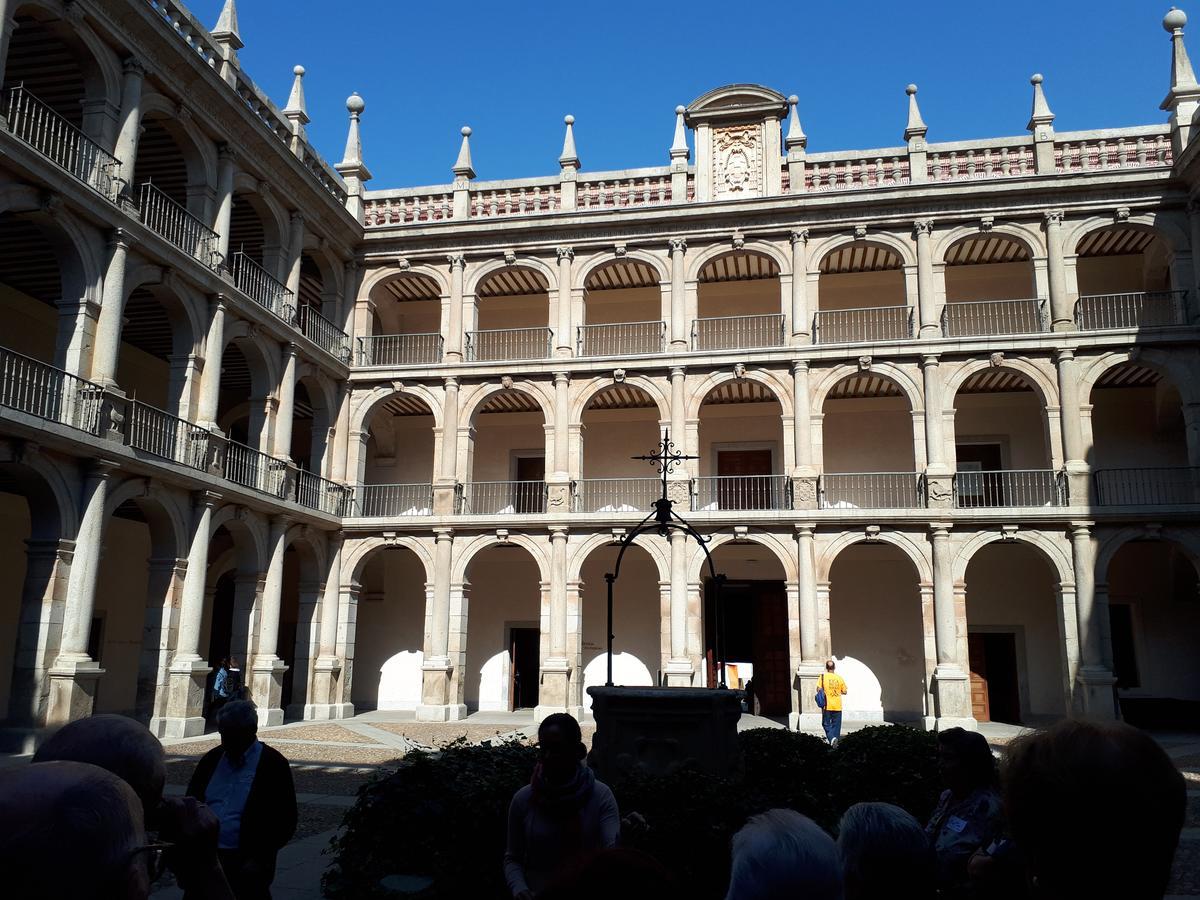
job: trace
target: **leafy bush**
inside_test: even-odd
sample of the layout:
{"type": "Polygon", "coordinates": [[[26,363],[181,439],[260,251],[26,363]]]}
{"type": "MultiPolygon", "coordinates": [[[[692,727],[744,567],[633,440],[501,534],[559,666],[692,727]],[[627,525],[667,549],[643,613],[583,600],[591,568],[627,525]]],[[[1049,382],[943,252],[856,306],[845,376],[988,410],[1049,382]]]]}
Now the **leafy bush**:
{"type": "Polygon", "coordinates": [[[833,805],[840,812],[857,802],[878,801],[893,803],[908,811],[922,824],[929,819],[940,793],[936,735],[902,726],[873,726],[845,735],[832,753],[833,769],[830,785],[833,805]]]}
{"type": "Polygon", "coordinates": [[[740,732],[738,739],[743,761],[742,780],[749,806],[756,811],[779,807],[793,808],[829,828],[836,822],[828,788],[834,756],[824,740],[811,735],[770,728],[759,728],[740,732]]]}

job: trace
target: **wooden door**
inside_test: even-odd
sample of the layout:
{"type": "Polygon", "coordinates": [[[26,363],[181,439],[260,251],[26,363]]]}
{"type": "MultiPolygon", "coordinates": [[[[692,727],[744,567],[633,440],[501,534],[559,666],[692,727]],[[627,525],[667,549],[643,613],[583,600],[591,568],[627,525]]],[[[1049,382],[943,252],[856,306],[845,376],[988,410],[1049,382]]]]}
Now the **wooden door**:
{"type": "Polygon", "coordinates": [[[971,701],[973,717],[978,721],[983,722],[991,721],[988,697],[987,664],[984,635],[976,633],[968,636],[971,701]]]}
{"type": "Polygon", "coordinates": [[[540,632],[538,628],[511,628],[510,633],[510,706],[512,710],[531,708],[537,705],[539,681],[539,654],[540,632]]]}
{"type": "Polygon", "coordinates": [[[785,585],[778,582],[761,582],[756,585],[757,590],[754,605],[754,671],[753,678],[755,695],[761,705],[760,710],[763,715],[785,715],[790,711],[791,699],[789,642],[785,585]]]}
{"type": "Polygon", "coordinates": [[[1021,720],[1015,634],[1011,632],[969,634],[968,638],[972,712],[977,721],[997,721],[1018,725],[1021,720]]]}

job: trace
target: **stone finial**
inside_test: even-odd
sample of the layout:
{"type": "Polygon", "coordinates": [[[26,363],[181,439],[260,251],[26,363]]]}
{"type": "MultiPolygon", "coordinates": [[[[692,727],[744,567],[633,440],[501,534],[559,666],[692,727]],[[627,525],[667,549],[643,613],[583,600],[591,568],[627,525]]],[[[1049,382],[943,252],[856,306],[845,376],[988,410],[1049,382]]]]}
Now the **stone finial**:
{"type": "Polygon", "coordinates": [[[807,144],[807,137],[803,131],[800,122],[797,109],[798,101],[798,96],[793,94],[788,97],[788,103],[790,108],[788,129],[785,139],[785,147],[790,152],[804,150],[807,144]]]}
{"type": "MultiPolygon", "coordinates": [[[[349,126],[343,161],[336,167],[340,173],[344,168],[350,169],[362,169],[365,174],[360,131],[360,118],[366,104],[356,91],[350,95],[346,102],[346,107],[349,113],[349,126]]],[[[366,181],[370,176],[366,174],[361,180],[366,181]]]]}
{"type": "Polygon", "coordinates": [[[471,180],[476,176],[472,164],[469,140],[472,130],[469,126],[463,126],[461,130],[462,140],[458,156],[452,170],[456,178],[471,180]]]}
{"type": "Polygon", "coordinates": [[[916,96],[919,88],[914,84],[910,84],[905,88],[908,96],[908,115],[907,124],[903,134],[906,142],[910,141],[916,138],[924,138],[928,129],[922,118],[916,96]]]}
{"type": "Polygon", "coordinates": [[[306,110],[306,103],[302,80],[305,73],[304,66],[297,65],[293,68],[294,80],[287,104],[283,111],[284,116],[292,123],[293,134],[298,137],[304,137],[304,127],[310,120],[306,110]]]}
{"type": "Polygon", "coordinates": [[[1195,90],[1197,86],[1195,75],[1187,53],[1183,35],[1183,29],[1187,22],[1187,17],[1183,10],[1172,7],[1163,19],[1163,27],[1171,35],[1172,47],[1172,60],[1170,84],[1170,91],[1161,108],[1172,109],[1172,100],[1179,91],[1195,90]]]}
{"type": "Polygon", "coordinates": [[[1033,89],[1033,99],[1031,116],[1026,129],[1036,134],[1041,129],[1051,131],[1053,122],[1055,117],[1048,105],[1042,85],[1044,80],[1042,74],[1034,74],[1030,79],[1033,89]]]}
{"type": "Polygon", "coordinates": [[[686,110],[684,106],[680,105],[675,108],[676,118],[674,137],[669,153],[671,160],[681,159],[687,161],[690,157],[690,151],[687,144],[684,116],[686,110]]]}
{"type": "Polygon", "coordinates": [[[240,37],[236,4],[235,0],[225,0],[223,7],[216,25],[211,33],[211,37],[218,43],[225,45],[234,51],[242,48],[244,44],[240,37]]]}
{"type": "Polygon", "coordinates": [[[562,153],[559,158],[560,168],[573,168],[577,170],[580,166],[580,161],[577,153],[573,128],[575,120],[573,114],[564,116],[565,132],[562,153]]]}

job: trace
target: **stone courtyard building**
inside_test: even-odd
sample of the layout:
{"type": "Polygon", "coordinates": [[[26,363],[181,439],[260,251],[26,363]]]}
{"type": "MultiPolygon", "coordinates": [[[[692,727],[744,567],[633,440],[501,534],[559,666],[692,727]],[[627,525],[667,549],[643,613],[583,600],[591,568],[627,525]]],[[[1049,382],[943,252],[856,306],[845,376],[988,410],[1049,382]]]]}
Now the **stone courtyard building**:
{"type": "Polygon", "coordinates": [[[1184,47],[1184,13],[1167,13],[1171,73],[1160,125],[1059,133],[1039,75],[1025,133],[995,139],[932,143],[910,84],[901,143],[882,149],[809,153],[795,98],[753,83],[720,87],[677,109],[663,167],[587,172],[568,117],[557,171],[543,178],[478,180],[467,127],[447,185],[371,190],[359,132],[364,100],[351,96],[345,158],[330,165],[308,144],[302,67],[281,111],[238,65],[241,42],[233,0],[210,31],[175,0],[0,0],[0,305],[0,687],[9,726],[31,730],[103,710],[137,715],[162,737],[200,733],[212,667],[230,653],[242,661],[263,722],[338,718],[378,706],[444,722],[482,709],[584,712],[605,674],[605,582],[621,536],[648,515],[661,484],[643,460],[665,434],[693,459],[667,485],[724,572],[723,654],[702,550],[683,538],[640,537],[625,558],[615,592],[615,681],[625,684],[715,685],[722,654],[734,685],[752,677],[760,711],[806,728],[818,721],[812,694],[825,657],[835,654],[852,686],[846,715],[938,727],[1115,713],[1200,700],[1200,352],[1200,299],[1192,247],[1200,242],[1200,90],[1184,47]]]}

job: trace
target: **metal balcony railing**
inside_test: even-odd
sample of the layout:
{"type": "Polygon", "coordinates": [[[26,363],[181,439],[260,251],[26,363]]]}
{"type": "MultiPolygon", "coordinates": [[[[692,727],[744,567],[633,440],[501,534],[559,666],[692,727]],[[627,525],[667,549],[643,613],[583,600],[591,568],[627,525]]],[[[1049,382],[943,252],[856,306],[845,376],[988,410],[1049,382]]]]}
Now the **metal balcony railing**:
{"type": "Polygon", "coordinates": [[[212,436],[208,430],[150,405],[134,400],[129,403],[126,414],[125,442],[130,447],[204,472],[209,468],[212,436]]]}
{"type": "Polygon", "coordinates": [[[579,356],[622,356],[657,353],[663,351],[666,328],[665,322],[660,321],[583,325],[578,328],[577,351],[579,356]]]}
{"type": "Polygon", "coordinates": [[[818,310],[814,315],[813,336],[814,343],[830,344],[841,343],[868,343],[910,340],[913,335],[913,313],[909,306],[886,306],[832,310],[818,310]]]}
{"type": "Polygon", "coordinates": [[[332,481],[307,470],[297,469],[295,481],[295,500],[299,505],[337,516],[347,515],[350,497],[350,489],[346,486],[332,481]]]}
{"type": "Polygon", "coordinates": [[[1093,474],[1096,503],[1103,506],[1143,505],[1175,505],[1200,503],[1200,467],[1154,467],[1150,468],[1121,468],[1096,470],[1093,474]]]}
{"type": "Polygon", "coordinates": [[[959,508],[1034,507],[1054,507],[1067,505],[1068,498],[1067,483],[1063,473],[1052,470],[1003,470],[992,471],[958,472],[954,478],[954,494],[955,506],[959,508]]]}
{"type": "Polygon", "coordinates": [[[294,324],[296,312],[295,295],[282,283],[269,274],[267,270],[241,250],[232,254],[232,264],[230,270],[236,287],[252,300],[289,324],[294,324]]]}
{"type": "Polygon", "coordinates": [[[444,342],[442,336],[436,333],[413,334],[381,335],[358,337],[358,352],[356,366],[402,366],[422,364],[433,364],[441,361],[444,351],[444,342]]]}
{"type": "Polygon", "coordinates": [[[824,473],[818,479],[819,507],[823,509],[906,509],[923,508],[926,504],[923,476],[918,473],[824,473]]]}
{"type": "Polygon", "coordinates": [[[550,328],[532,327],[528,328],[482,330],[466,332],[467,360],[472,361],[493,361],[549,358],[553,353],[553,333],[550,328]]]}
{"type": "Polygon", "coordinates": [[[1074,310],[1077,327],[1081,330],[1096,330],[1172,326],[1187,324],[1186,300],[1188,291],[1184,290],[1171,291],[1140,292],[1092,295],[1084,295],[1079,298],[1074,310]]]}
{"type": "Polygon", "coordinates": [[[463,484],[459,505],[461,514],[492,515],[521,514],[536,514],[545,512],[546,502],[546,485],[544,481],[499,481],[495,482],[468,482],[463,484]]]}
{"type": "Polygon", "coordinates": [[[758,348],[782,346],[785,342],[784,329],[784,318],[780,313],[759,315],[701,318],[694,320],[692,328],[692,349],[697,350],[717,350],[758,348]]]}
{"type": "Polygon", "coordinates": [[[95,435],[99,434],[104,392],[100,385],[77,377],[65,371],[5,348],[0,348],[0,405],[46,420],[55,422],[95,435]]]}
{"type": "Polygon", "coordinates": [[[433,496],[432,483],[411,483],[409,484],[359,484],[354,487],[354,498],[352,506],[347,514],[364,517],[377,517],[426,516],[432,514],[433,496]]]}
{"type": "Polygon", "coordinates": [[[303,305],[299,308],[298,327],[301,332],[323,350],[340,361],[350,364],[350,337],[310,305],[303,305]]]}
{"type": "Polygon", "coordinates": [[[792,505],[790,477],[784,475],[760,475],[756,476],[706,476],[693,479],[693,508],[698,511],[725,510],[773,510],[790,509],[792,505]]]}
{"type": "Polygon", "coordinates": [[[143,224],[180,249],[213,270],[219,269],[224,261],[218,251],[219,241],[218,234],[148,181],[140,186],[139,214],[143,224]]]}
{"type": "Polygon", "coordinates": [[[224,475],[229,481],[283,499],[287,463],[246,445],[233,441],[227,441],[224,463],[224,475]]]}
{"type": "Polygon", "coordinates": [[[1010,300],[952,301],[945,304],[941,318],[942,334],[947,337],[999,335],[1040,333],[1047,330],[1044,301],[1037,299],[1015,299],[1010,300]]]}
{"type": "Polygon", "coordinates": [[[580,479],[574,483],[572,508],[574,512],[588,513],[603,512],[647,512],[654,508],[654,502],[661,496],[661,479],[654,477],[622,477],[615,478],[580,479]]]}
{"type": "Polygon", "coordinates": [[[52,109],[29,92],[22,83],[8,90],[6,115],[8,132],[108,200],[115,202],[125,184],[120,177],[121,162],[52,109]]]}

